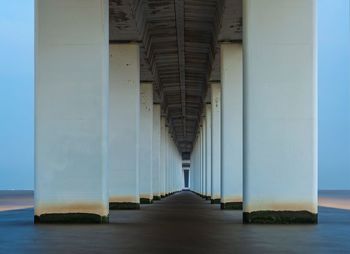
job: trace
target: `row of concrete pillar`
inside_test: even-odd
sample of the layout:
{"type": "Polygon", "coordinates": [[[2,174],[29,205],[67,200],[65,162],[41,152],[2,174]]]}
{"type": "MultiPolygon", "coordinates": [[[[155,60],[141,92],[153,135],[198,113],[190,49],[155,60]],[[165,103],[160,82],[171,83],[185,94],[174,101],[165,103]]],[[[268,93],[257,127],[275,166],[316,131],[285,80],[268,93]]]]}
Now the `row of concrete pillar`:
{"type": "Polygon", "coordinates": [[[140,84],[140,50],[138,44],[133,43],[109,45],[108,32],[108,1],[36,0],[36,51],[35,112],[35,222],[108,222],[109,209],[138,209],[141,203],[149,203],[181,189],[183,183],[181,163],[182,159],[172,139],[165,117],[161,116],[160,104],[154,104],[152,83],[146,82],[140,84]]]}
{"type": "MultiPolygon", "coordinates": [[[[172,141],[165,120],[152,117],[159,111],[152,103],[151,85],[147,83],[140,85],[139,45],[133,43],[109,45],[108,0],[36,0],[35,134],[35,214],[37,221],[107,221],[110,203],[114,206],[138,207],[139,202],[149,202],[154,198],[179,190],[182,186],[181,157],[172,141]],[[155,133],[160,130],[159,146],[155,133]]],[[[245,222],[315,222],[317,218],[317,157],[316,14],[316,0],[243,0],[243,22],[244,26],[243,53],[239,44],[225,43],[221,44],[221,82],[211,84],[211,105],[205,105],[206,115],[192,153],[191,189],[227,206],[238,205],[242,202],[245,222]]]]}
{"type": "Polygon", "coordinates": [[[314,0],[298,1],[285,1],[245,0],[243,5],[244,19],[244,31],[243,48],[241,43],[221,43],[221,83],[212,83],[209,88],[211,92],[210,104],[205,105],[200,129],[191,158],[191,189],[215,203],[220,203],[223,209],[243,209],[243,222],[248,223],[317,223],[317,112],[316,29],[316,4],[314,0]]]}

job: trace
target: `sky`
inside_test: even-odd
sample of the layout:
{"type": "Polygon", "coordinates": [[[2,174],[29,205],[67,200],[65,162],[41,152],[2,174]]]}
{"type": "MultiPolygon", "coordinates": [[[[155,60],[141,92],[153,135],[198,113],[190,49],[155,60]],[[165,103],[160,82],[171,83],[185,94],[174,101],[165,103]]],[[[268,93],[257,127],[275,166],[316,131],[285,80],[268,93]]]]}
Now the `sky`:
{"type": "Polygon", "coordinates": [[[34,94],[34,51],[34,11],[33,0],[0,0],[0,105],[0,189],[33,189],[34,169],[34,153],[33,149],[34,143],[34,94]]]}
{"type": "Polygon", "coordinates": [[[319,102],[319,187],[323,189],[350,189],[350,29],[349,0],[319,0],[318,42],[319,56],[318,80],[319,102]]]}
{"type": "MultiPolygon", "coordinates": [[[[34,0],[0,0],[0,137],[0,189],[33,189],[34,177],[34,29],[34,0]]],[[[349,0],[318,0],[318,28],[319,102],[319,189],[350,189],[350,29],[349,0]]]]}

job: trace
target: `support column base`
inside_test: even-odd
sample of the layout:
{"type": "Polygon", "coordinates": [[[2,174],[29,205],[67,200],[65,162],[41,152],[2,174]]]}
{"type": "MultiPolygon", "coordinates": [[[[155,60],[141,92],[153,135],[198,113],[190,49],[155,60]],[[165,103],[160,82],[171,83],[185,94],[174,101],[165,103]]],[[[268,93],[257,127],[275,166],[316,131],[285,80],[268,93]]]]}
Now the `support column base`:
{"type": "Polygon", "coordinates": [[[153,200],[156,201],[161,200],[161,196],[153,196],[153,200]]]}
{"type": "Polygon", "coordinates": [[[221,204],[221,199],[211,199],[211,204],[221,204]]]}
{"type": "Polygon", "coordinates": [[[110,202],[109,205],[109,209],[112,210],[136,210],[140,209],[140,205],[139,203],[127,202],[110,202]]]}
{"type": "Polygon", "coordinates": [[[246,224],[317,224],[318,220],[318,215],[307,211],[257,211],[249,213],[245,212],[243,214],[243,223],[246,224]]]}
{"type": "Polygon", "coordinates": [[[224,210],[242,210],[243,208],[243,203],[241,202],[228,202],[224,203],[221,203],[221,209],[224,210]]]}
{"type": "Polygon", "coordinates": [[[153,200],[148,198],[140,198],[140,204],[152,204],[153,202],[153,200]]]}
{"type": "Polygon", "coordinates": [[[95,214],[85,213],[54,213],[50,214],[43,214],[39,216],[37,215],[34,216],[34,223],[37,224],[104,224],[109,223],[109,217],[107,216],[103,216],[95,214]]]}

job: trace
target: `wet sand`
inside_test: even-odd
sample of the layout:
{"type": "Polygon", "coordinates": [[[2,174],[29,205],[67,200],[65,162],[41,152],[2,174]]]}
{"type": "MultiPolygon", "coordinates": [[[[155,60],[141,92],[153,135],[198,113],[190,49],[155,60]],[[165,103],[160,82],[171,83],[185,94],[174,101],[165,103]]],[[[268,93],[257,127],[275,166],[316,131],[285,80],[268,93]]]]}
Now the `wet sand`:
{"type": "MultiPolygon", "coordinates": [[[[33,199],[33,195],[34,195],[33,191],[16,191],[18,190],[13,191],[0,191],[0,211],[18,210],[19,209],[32,208],[34,203],[33,199]]],[[[350,190],[320,190],[319,193],[319,206],[323,207],[336,208],[341,209],[350,210],[350,190]]]]}
{"type": "Polygon", "coordinates": [[[319,191],[319,206],[332,208],[336,208],[341,209],[350,210],[350,190],[321,190],[323,191],[319,191]]]}
{"type": "Polygon", "coordinates": [[[11,190],[7,191],[0,191],[0,212],[3,211],[17,210],[19,209],[32,208],[34,203],[33,198],[34,195],[33,191],[26,191],[11,190]]]}
{"type": "MultiPolygon", "coordinates": [[[[151,205],[142,205],[141,210],[117,211],[110,211],[110,224],[98,225],[33,225],[33,209],[28,209],[0,212],[0,253],[102,253],[171,254],[188,253],[192,254],[251,253],[350,253],[350,210],[330,208],[321,206],[319,210],[319,225],[242,225],[242,211],[221,211],[219,205],[212,205],[191,192],[185,191],[166,198],[151,205]]],[[[335,195],[326,193],[321,196],[335,195]]],[[[348,195],[343,193],[342,197],[348,195]]]]}

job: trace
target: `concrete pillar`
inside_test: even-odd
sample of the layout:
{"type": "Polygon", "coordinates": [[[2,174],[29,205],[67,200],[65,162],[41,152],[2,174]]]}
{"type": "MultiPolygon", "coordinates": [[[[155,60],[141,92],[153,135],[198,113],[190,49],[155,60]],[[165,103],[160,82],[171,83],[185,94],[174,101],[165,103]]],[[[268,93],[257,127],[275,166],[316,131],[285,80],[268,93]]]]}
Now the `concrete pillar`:
{"type": "Polygon", "coordinates": [[[221,86],[219,82],[211,84],[212,120],[212,133],[211,137],[212,147],[212,181],[211,186],[212,190],[211,203],[214,204],[220,204],[221,182],[221,86]]]}
{"type": "Polygon", "coordinates": [[[199,135],[198,135],[194,144],[194,146],[193,150],[191,154],[191,168],[192,166],[191,175],[191,180],[192,190],[198,194],[199,192],[199,170],[199,165],[198,161],[199,155],[199,135]]]}
{"type": "Polygon", "coordinates": [[[242,47],[241,43],[223,43],[221,46],[221,76],[222,94],[221,111],[222,121],[221,146],[221,209],[242,209],[243,183],[243,90],[243,70],[242,47]]]}
{"type": "Polygon", "coordinates": [[[165,172],[166,164],[166,135],[165,118],[163,115],[161,118],[161,130],[160,128],[161,134],[160,154],[160,192],[161,198],[165,197],[166,191],[166,182],[165,178],[166,176],[165,172]]]}
{"type": "Polygon", "coordinates": [[[153,133],[152,140],[153,138],[152,151],[153,156],[152,165],[152,170],[153,168],[152,176],[153,176],[152,180],[153,200],[160,200],[161,194],[161,182],[160,163],[161,157],[160,159],[161,147],[161,121],[160,108],[160,104],[154,104],[153,107],[153,133]]]}
{"type": "Polygon", "coordinates": [[[244,223],[317,223],[317,119],[316,20],[316,0],[305,0],[301,1],[289,0],[244,0],[244,69],[244,208],[244,223]]]}
{"type": "Polygon", "coordinates": [[[169,195],[169,176],[170,154],[169,136],[169,128],[166,124],[165,133],[165,152],[166,156],[165,167],[165,188],[166,192],[165,194],[166,196],[169,195]]]}
{"type": "Polygon", "coordinates": [[[140,110],[140,147],[139,154],[139,182],[140,204],[148,204],[152,203],[153,199],[152,180],[153,179],[152,172],[152,155],[153,157],[152,149],[152,145],[153,141],[152,137],[153,133],[153,83],[141,83],[140,96],[141,94],[140,103],[141,101],[140,110]]]}
{"type": "Polygon", "coordinates": [[[199,132],[197,140],[198,140],[197,144],[196,159],[196,174],[195,178],[196,182],[197,193],[200,194],[201,186],[200,178],[201,176],[201,137],[200,132],[199,132]]]}
{"type": "Polygon", "coordinates": [[[206,192],[207,194],[206,183],[206,179],[207,175],[206,170],[206,133],[206,121],[204,116],[203,119],[202,136],[202,192],[203,192],[202,194],[204,198],[207,198],[206,192]]]}
{"type": "Polygon", "coordinates": [[[206,147],[205,151],[206,163],[206,192],[207,190],[206,195],[209,200],[211,200],[211,170],[211,152],[212,154],[211,145],[211,104],[207,104],[205,105],[206,119],[205,117],[206,125],[206,129],[205,133],[206,137],[206,147]]]}
{"type": "Polygon", "coordinates": [[[108,128],[108,14],[108,1],[102,0],[88,0],[84,1],[72,0],[35,0],[36,23],[35,44],[35,155],[35,223],[67,222],[98,223],[108,222],[107,158],[108,128]]]}
{"type": "Polygon", "coordinates": [[[202,124],[200,127],[200,131],[199,136],[200,134],[199,143],[199,170],[200,174],[199,181],[200,190],[199,193],[201,195],[203,195],[203,163],[203,148],[202,144],[203,140],[202,133],[203,133],[202,128],[202,124]]]}
{"type": "Polygon", "coordinates": [[[139,46],[136,44],[115,44],[110,46],[110,104],[109,113],[110,119],[109,130],[110,134],[109,151],[109,195],[110,209],[139,209],[139,162],[139,132],[140,110],[140,79],[139,46]]]}

